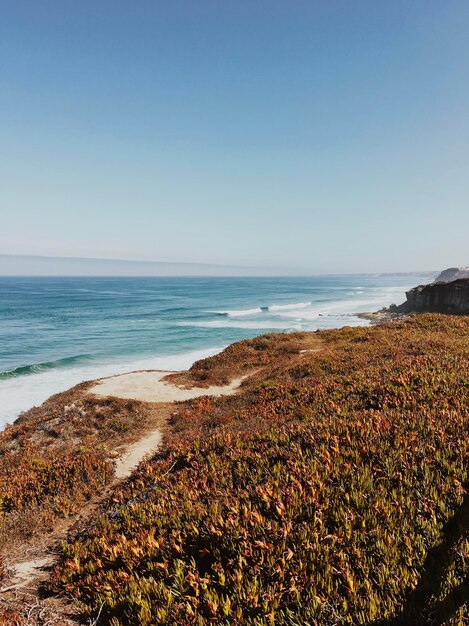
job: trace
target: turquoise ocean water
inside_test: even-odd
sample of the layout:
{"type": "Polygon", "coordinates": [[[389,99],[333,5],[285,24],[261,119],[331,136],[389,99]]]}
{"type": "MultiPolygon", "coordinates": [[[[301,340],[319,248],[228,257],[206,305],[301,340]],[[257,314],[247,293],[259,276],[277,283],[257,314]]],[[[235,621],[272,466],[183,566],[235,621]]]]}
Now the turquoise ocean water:
{"type": "Polygon", "coordinates": [[[354,313],[373,310],[405,300],[405,290],[432,279],[428,274],[406,274],[402,275],[360,275],[266,278],[184,277],[98,277],[54,278],[0,277],[0,428],[12,421],[22,411],[41,403],[51,395],[82,381],[138,369],[181,369],[189,367],[196,359],[213,354],[234,341],[272,331],[283,332],[364,324],[354,313]]]}

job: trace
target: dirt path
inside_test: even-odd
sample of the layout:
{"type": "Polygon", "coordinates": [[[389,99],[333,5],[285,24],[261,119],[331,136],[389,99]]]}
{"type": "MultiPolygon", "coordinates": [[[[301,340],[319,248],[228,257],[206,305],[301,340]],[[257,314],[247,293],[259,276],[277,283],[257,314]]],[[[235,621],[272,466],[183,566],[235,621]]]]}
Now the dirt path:
{"type": "Polygon", "coordinates": [[[149,433],[149,434],[130,446],[122,456],[117,459],[115,470],[115,477],[118,481],[129,476],[147,454],[155,451],[159,448],[162,438],[162,434],[159,429],[149,433]]]}
{"type": "MultiPolygon", "coordinates": [[[[118,399],[138,401],[144,403],[145,411],[133,410],[132,420],[125,423],[128,427],[124,438],[112,447],[110,453],[115,459],[115,479],[82,507],[79,513],[61,520],[38,537],[33,536],[25,541],[18,553],[7,555],[8,576],[0,584],[0,624],[9,623],[2,621],[2,610],[14,608],[26,618],[24,622],[31,625],[52,626],[77,624],[67,618],[76,619],[76,608],[62,595],[40,599],[41,584],[47,579],[57,560],[60,541],[65,539],[72,529],[80,530],[98,516],[103,502],[120,482],[128,478],[139,463],[148,455],[157,451],[163,440],[162,428],[177,408],[175,403],[203,396],[230,395],[236,393],[245,377],[255,377],[262,370],[253,368],[248,375],[232,380],[230,384],[210,387],[197,387],[191,372],[142,371],[129,373],[86,383],[77,391],[79,400],[78,407],[85,411],[84,397],[101,402],[103,398],[109,398],[112,408],[118,399]],[[136,421],[142,419],[146,432],[136,421]],[[137,441],[132,441],[131,437],[139,437],[137,441]]],[[[319,352],[321,342],[311,335],[298,352],[298,361],[312,352],[319,352]]],[[[64,415],[74,404],[75,396],[71,395],[63,406],[64,415]]],[[[232,364],[232,373],[236,372],[236,364],[232,364]]],[[[116,411],[121,410],[117,403],[116,411]]]]}
{"type": "MultiPolygon", "coordinates": [[[[88,392],[95,395],[107,397],[117,397],[161,404],[179,402],[203,396],[231,395],[237,390],[245,377],[234,379],[230,384],[222,386],[211,386],[207,388],[194,387],[188,388],[179,386],[161,379],[175,372],[161,371],[139,371],[111,377],[101,380],[94,386],[90,388],[88,392]]],[[[124,453],[116,462],[115,478],[119,480],[126,479],[145,456],[157,450],[162,440],[161,430],[157,429],[147,434],[138,441],[130,445],[124,453]]]]}
{"type": "MultiPolygon", "coordinates": [[[[52,544],[45,547],[34,558],[10,565],[10,574],[8,583],[0,589],[0,594],[11,593],[37,593],[39,584],[48,578],[49,572],[56,562],[55,547],[58,541],[66,537],[67,533],[79,519],[95,515],[99,505],[113,487],[121,481],[130,476],[132,472],[146,456],[157,451],[162,441],[162,433],[160,429],[155,429],[146,434],[137,441],[129,445],[116,460],[115,479],[101,495],[87,505],[81,516],[72,516],[51,537],[52,544]]],[[[167,375],[175,372],[159,371],[144,371],[125,374],[104,379],[88,389],[88,393],[104,397],[114,397],[137,400],[152,403],[167,411],[168,417],[174,409],[173,403],[203,396],[229,395],[235,393],[244,378],[239,378],[224,386],[213,386],[206,388],[194,387],[190,388],[180,387],[170,382],[161,380],[167,375]]]]}

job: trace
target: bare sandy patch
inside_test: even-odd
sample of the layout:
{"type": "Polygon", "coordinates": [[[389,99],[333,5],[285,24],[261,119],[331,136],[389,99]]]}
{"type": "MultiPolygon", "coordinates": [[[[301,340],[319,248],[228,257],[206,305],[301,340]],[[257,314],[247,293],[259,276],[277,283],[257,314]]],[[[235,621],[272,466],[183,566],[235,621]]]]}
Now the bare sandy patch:
{"type": "MultiPolygon", "coordinates": [[[[174,372],[162,371],[139,371],[111,377],[101,380],[87,391],[97,396],[136,400],[145,402],[163,404],[189,400],[195,398],[208,395],[212,396],[233,394],[238,388],[244,377],[233,380],[230,384],[221,386],[199,387],[183,387],[163,379],[169,374],[174,374],[174,372]]],[[[136,467],[145,457],[159,448],[162,438],[162,434],[160,428],[152,431],[133,444],[127,447],[125,453],[116,460],[115,475],[116,479],[123,479],[129,476],[136,467]]]]}
{"type": "Polygon", "coordinates": [[[161,443],[162,435],[160,430],[155,430],[132,445],[128,447],[125,453],[117,459],[115,469],[115,479],[123,479],[129,476],[141,461],[149,454],[156,451],[161,443]]]}
{"type": "Polygon", "coordinates": [[[229,385],[220,386],[183,388],[162,379],[169,374],[174,374],[174,372],[162,371],[140,371],[115,376],[101,380],[94,386],[89,389],[89,393],[99,396],[138,400],[155,403],[168,403],[188,400],[207,395],[230,395],[238,388],[243,378],[234,379],[229,385]]]}
{"type": "Polygon", "coordinates": [[[0,592],[4,592],[13,589],[19,589],[28,586],[31,582],[36,581],[36,583],[41,580],[48,578],[48,570],[54,563],[54,556],[45,556],[45,557],[19,563],[15,564],[12,569],[12,576],[8,587],[0,589],[0,592]]]}

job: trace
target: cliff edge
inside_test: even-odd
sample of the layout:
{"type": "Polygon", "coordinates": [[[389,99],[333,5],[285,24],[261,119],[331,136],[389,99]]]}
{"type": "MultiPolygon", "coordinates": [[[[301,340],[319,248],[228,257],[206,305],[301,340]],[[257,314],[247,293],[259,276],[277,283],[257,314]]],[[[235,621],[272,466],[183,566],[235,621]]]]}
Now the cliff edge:
{"type": "Polygon", "coordinates": [[[469,315],[469,277],[447,282],[437,282],[430,284],[417,286],[406,293],[406,302],[398,306],[390,307],[389,311],[399,313],[425,312],[464,315],[469,315]]]}

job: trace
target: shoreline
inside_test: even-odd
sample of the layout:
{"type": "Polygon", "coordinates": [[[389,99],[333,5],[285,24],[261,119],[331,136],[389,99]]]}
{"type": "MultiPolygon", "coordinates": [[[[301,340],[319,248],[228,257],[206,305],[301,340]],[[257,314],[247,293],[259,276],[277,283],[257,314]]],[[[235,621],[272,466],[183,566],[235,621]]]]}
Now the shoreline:
{"type": "Polygon", "coordinates": [[[375,312],[368,312],[358,313],[357,317],[368,321],[370,325],[376,325],[383,324],[389,322],[398,321],[406,319],[410,317],[411,313],[402,313],[390,311],[390,310],[385,308],[375,312]]]}
{"type": "Polygon", "coordinates": [[[0,433],[8,426],[13,424],[24,414],[34,408],[38,408],[52,397],[58,394],[67,392],[78,385],[125,374],[135,371],[165,371],[176,372],[188,369],[198,360],[212,356],[225,349],[226,345],[219,345],[207,349],[191,350],[177,354],[128,359],[126,363],[121,359],[114,363],[107,363],[80,368],[50,369],[33,374],[0,381],[0,396],[4,396],[1,408],[5,415],[0,415],[0,433]],[[28,397],[27,401],[21,393],[23,387],[27,388],[28,397]]]}
{"type": "MultiPolygon", "coordinates": [[[[137,372],[164,372],[177,375],[188,370],[196,361],[220,354],[229,344],[216,347],[190,351],[169,355],[156,355],[152,357],[137,358],[125,363],[120,360],[113,364],[92,365],[75,369],[71,368],[49,369],[24,376],[14,377],[1,381],[6,388],[11,387],[10,396],[17,394],[18,381],[28,380],[28,387],[32,400],[26,406],[21,402],[22,408],[15,408],[15,416],[10,414],[4,418],[0,415],[0,433],[15,422],[32,409],[37,409],[55,395],[65,393],[82,384],[92,384],[98,381],[114,379],[128,376],[137,372]],[[48,386],[48,379],[53,377],[55,389],[47,391],[47,396],[43,389],[48,386]],[[57,379],[63,378],[63,384],[58,384],[57,379]],[[168,364],[175,365],[168,368],[168,364]]],[[[364,313],[344,313],[344,319],[358,319],[363,320],[362,324],[354,324],[350,327],[370,325],[388,321],[386,317],[375,318],[379,313],[364,313]]],[[[324,327],[314,330],[297,331],[292,329],[280,330],[273,330],[272,333],[287,334],[297,332],[313,333],[323,330],[330,330],[324,327]]],[[[346,323],[336,328],[342,328],[350,325],[346,323]]],[[[128,399],[140,399],[137,391],[137,397],[128,399]]],[[[147,389],[148,397],[152,394],[147,389]]],[[[124,397],[119,395],[114,397],[124,397]]]]}
{"type": "Polygon", "coordinates": [[[39,281],[33,290],[19,282],[2,303],[6,318],[15,325],[11,333],[8,324],[0,335],[5,351],[0,382],[0,428],[14,421],[20,413],[43,402],[52,395],[66,390],[83,381],[144,369],[186,370],[196,359],[214,354],[230,343],[265,333],[307,331],[370,324],[356,311],[372,311],[402,299],[405,290],[415,283],[409,279],[372,276],[289,278],[272,282],[261,279],[241,282],[226,280],[222,291],[214,290],[212,282],[172,281],[162,287],[158,281],[127,281],[123,285],[117,278],[111,286],[105,281],[82,278],[70,284],[66,281],[51,285],[47,279],[39,281]],[[38,341],[33,345],[31,335],[32,328],[38,328],[38,341]],[[24,308],[17,311],[13,305],[19,298],[24,308]],[[26,319],[22,309],[33,314],[26,319]],[[54,315],[63,321],[57,327],[54,315]],[[30,334],[20,332],[24,327],[30,334]],[[180,299],[183,292],[188,299],[180,299]]]}
{"type": "MultiPolygon", "coordinates": [[[[179,354],[159,355],[132,359],[125,363],[120,359],[114,363],[92,364],[86,367],[68,368],[50,368],[30,374],[6,379],[0,382],[0,410],[4,411],[6,415],[0,415],[0,433],[8,426],[13,424],[25,413],[32,409],[40,406],[54,395],[66,392],[78,385],[108,378],[116,377],[138,371],[166,371],[174,373],[189,369],[196,361],[219,354],[231,343],[203,349],[185,351],[179,354]],[[19,381],[27,381],[28,392],[30,399],[26,405],[24,401],[17,402],[18,397],[22,397],[19,381]],[[49,387],[48,392],[44,390],[49,387]],[[2,393],[5,397],[1,399],[2,393]]],[[[373,313],[344,313],[342,318],[346,323],[332,327],[338,329],[347,326],[353,327],[376,323],[372,320],[373,313]],[[358,325],[355,320],[362,320],[358,325]]],[[[285,328],[284,330],[267,330],[266,332],[285,334],[297,332],[313,333],[319,331],[332,329],[323,327],[315,329],[301,330],[285,328]]],[[[320,314],[320,318],[325,317],[320,314]]],[[[388,321],[384,319],[379,321],[388,321]]],[[[264,333],[260,332],[258,336],[264,333]]]]}
{"type": "MultiPolygon", "coordinates": [[[[216,355],[226,349],[227,345],[210,348],[190,351],[179,354],[156,356],[138,359],[125,365],[120,361],[114,364],[96,365],[77,370],[75,381],[71,380],[45,396],[43,392],[42,381],[38,379],[60,371],[64,377],[71,372],[65,368],[60,370],[51,369],[31,375],[40,388],[38,400],[19,410],[14,417],[0,418],[0,433],[8,426],[15,423],[22,415],[32,409],[37,408],[53,396],[66,392],[81,384],[119,378],[124,381],[124,377],[140,372],[164,372],[177,375],[189,369],[196,361],[216,355]],[[172,362],[180,367],[161,368],[158,365],[172,362]],[[133,368],[132,365],[148,365],[152,363],[157,364],[157,367],[141,367],[133,368]],[[102,369],[107,373],[103,374],[102,369]]],[[[413,314],[394,311],[389,308],[383,308],[376,311],[345,313],[344,318],[363,320],[363,324],[344,324],[336,328],[377,325],[392,321],[399,321],[407,318],[413,314]]],[[[152,393],[145,384],[140,382],[141,389],[133,396],[125,396],[131,399],[145,399],[142,394],[150,397],[152,393]],[[147,387],[147,391],[142,390],[147,387]]],[[[323,330],[332,330],[327,328],[319,328],[315,330],[296,331],[291,329],[271,332],[285,334],[296,332],[314,333],[323,330]]],[[[2,382],[18,381],[24,377],[13,378],[2,382]]],[[[164,394],[165,388],[161,387],[160,392],[164,394]]],[[[182,393],[180,401],[186,399],[182,393]]],[[[118,395],[114,397],[125,397],[118,395]]]]}

